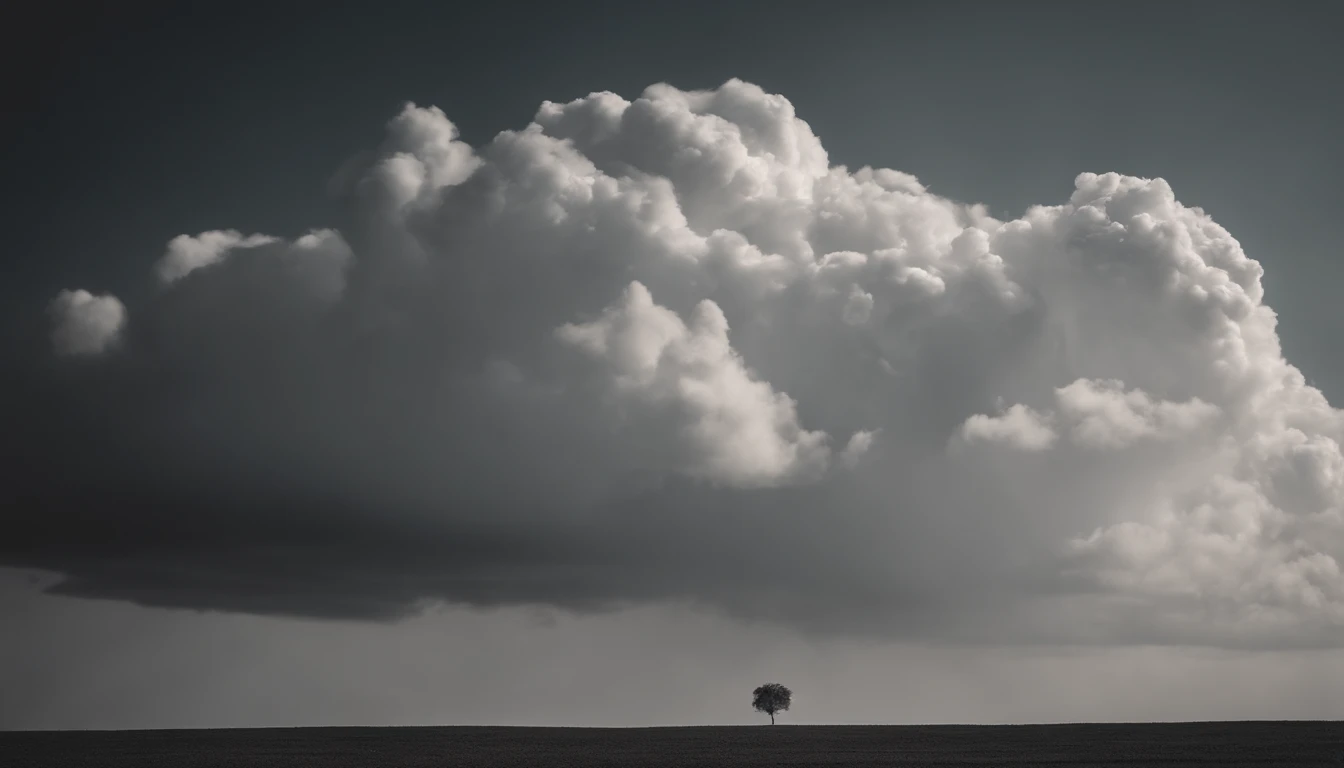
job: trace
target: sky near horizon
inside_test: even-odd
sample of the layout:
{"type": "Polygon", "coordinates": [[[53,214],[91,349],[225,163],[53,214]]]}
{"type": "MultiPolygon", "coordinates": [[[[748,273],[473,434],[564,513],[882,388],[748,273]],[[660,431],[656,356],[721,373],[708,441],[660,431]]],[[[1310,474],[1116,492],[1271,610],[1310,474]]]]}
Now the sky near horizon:
{"type": "Polygon", "coordinates": [[[1339,13],[1322,4],[1131,4],[1119,13],[1067,4],[846,4],[791,13],[770,2],[653,10],[600,3],[525,13],[393,3],[210,16],[166,5],[42,24],[49,60],[5,60],[13,116],[0,131],[11,180],[1,215],[10,238],[1,290],[5,467],[0,487],[0,729],[372,724],[646,725],[762,722],[748,705],[755,685],[779,680],[796,692],[785,722],[827,723],[1344,718],[1344,428],[1338,219],[1344,56],[1329,36],[1339,13]]]}

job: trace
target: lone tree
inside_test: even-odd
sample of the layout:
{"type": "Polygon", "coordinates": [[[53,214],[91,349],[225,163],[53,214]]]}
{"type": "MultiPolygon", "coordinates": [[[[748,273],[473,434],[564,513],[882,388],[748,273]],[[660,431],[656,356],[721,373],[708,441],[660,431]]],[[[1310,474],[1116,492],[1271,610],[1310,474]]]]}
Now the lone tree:
{"type": "Polygon", "coordinates": [[[775,683],[769,683],[757,687],[753,693],[753,708],[769,715],[771,719],[771,725],[775,724],[775,713],[788,710],[790,706],[792,693],[788,688],[781,684],[775,683]]]}

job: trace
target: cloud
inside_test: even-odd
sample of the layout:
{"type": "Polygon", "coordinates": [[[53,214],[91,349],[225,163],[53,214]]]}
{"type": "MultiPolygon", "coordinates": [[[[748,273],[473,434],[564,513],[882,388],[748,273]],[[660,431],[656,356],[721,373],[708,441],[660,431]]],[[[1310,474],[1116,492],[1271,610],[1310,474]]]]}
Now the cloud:
{"type": "Polygon", "coordinates": [[[1263,303],[1262,268],[1204,211],[1182,205],[1164,180],[1081,173],[1068,200],[1000,222],[979,206],[941,198],[896,170],[832,166],[823,145],[784,97],[732,80],[709,92],[654,86],[632,101],[608,92],[541,106],[531,124],[472,148],[440,110],[409,105],[390,122],[386,142],[344,167],[332,187],[346,202],[343,219],[294,240],[225,230],[175,238],[156,271],[160,289],[94,323],[96,365],[27,364],[14,391],[29,407],[3,439],[18,461],[4,490],[20,524],[0,545],[0,561],[65,573],[62,592],[199,608],[388,619],[437,600],[482,605],[537,603],[585,609],[673,600],[816,631],[978,642],[1180,643],[1243,646],[1339,645],[1344,639],[1344,419],[1281,353],[1273,311],[1263,303]]]}
{"type": "Polygon", "coordinates": [[[73,290],[61,290],[52,301],[49,308],[53,324],[51,339],[55,354],[63,356],[85,356],[98,355],[111,349],[117,342],[126,319],[125,307],[116,297],[109,294],[97,296],[83,289],[73,290]]]}
{"type": "Polygon", "coordinates": [[[1028,451],[1040,451],[1052,447],[1059,437],[1054,425],[1065,424],[1071,444],[1092,449],[1118,449],[1128,447],[1143,440],[1173,440],[1206,426],[1221,413],[1219,408],[1196,397],[1184,402],[1154,401],[1146,392],[1136,389],[1126,391],[1122,381],[1079,379],[1068,385],[1054,390],[1055,409],[1042,414],[1022,404],[1014,404],[998,416],[972,415],[962,426],[961,437],[970,442],[982,441],[1003,443],[1028,451]]]}
{"type": "MultiPolygon", "coordinates": [[[[720,308],[708,299],[697,305],[689,328],[672,312],[655,304],[646,287],[633,281],[618,302],[589,324],[567,324],[558,329],[557,337],[608,363],[613,394],[618,400],[656,411],[667,409],[676,412],[677,454],[685,457],[678,463],[683,474],[738,487],[771,485],[821,474],[828,465],[827,435],[799,427],[794,401],[753,377],[729,343],[727,323],[720,308]]],[[[637,435],[638,440],[657,436],[637,435]]]]}
{"type": "Polygon", "coordinates": [[[1057,436],[1046,417],[1023,405],[1017,403],[998,416],[994,417],[978,414],[971,416],[962,427],[961,434],[964,439],[970,442],[980,441],[1001,442],[1029,451],[1045,450],[1055,443],[1057,436]]]}
{"type": "Polygon", "coordinates": [[[170,241],[165,254],[156,266],[156,273],[162,283],[169,284],[184,277],[193,271],[219,262],[231,251],[238,248],[251,248],[275,242],[277,238],[256,234],[245,236],[234,230],[204,232],[196,236],[180,235],[170,241]]]}
{"type": "Polygon", "coordinates": [[[1061,414],[1072,422],[1072,437],[1078,444],[1098,448],[1122,448],[1143,439],[1172,439],[1206,424],[1218,415],[1219,408],[1195,398],[1179,403],[1164,401],[1155,402],[1141,390],[1125,391],[1121,381],[1093,381],[1081,379],[1055,392],[1061,414]]]}
{"type": "Polygon", "coordinates": [[[841,463],[848,468],[853,469],[859,466],[865,455],[872,447],[877,435],[877,431],[861,430],[853,434],[840,455],[841,463]]]}

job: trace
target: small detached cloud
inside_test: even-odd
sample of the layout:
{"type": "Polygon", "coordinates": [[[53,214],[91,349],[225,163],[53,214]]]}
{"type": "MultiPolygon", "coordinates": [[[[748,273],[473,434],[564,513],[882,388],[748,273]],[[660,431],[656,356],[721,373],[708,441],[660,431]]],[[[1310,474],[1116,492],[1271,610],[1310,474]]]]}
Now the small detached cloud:
{"type": "Polygon", "coordinates": [[[50,304],[49,309],[53,325],[51,337],[54,353],[65,357],[96,356],[112,349],[119,341],[122,329],[126,322],[126,308],[113,294],[95,295],[83,289],[60,291],[50,304]]]}
{"type": "Polygon", "coordinates": [[[859,430],[852,435],[840,455],[841,464],[850,469],[856,469],[872,447],[877,436],[877,431],[859,430]]]}
{"type": "Polygon", "coordinates": [[[232,249],[251,248],[276,242],[277,238],[265,235],[255,234],[245,236],[236,230],[205,231],[196,236],[180,235],[170,240],[166,252],[154,268],[161,283],[170,284],[197,270],[220,262],[232,249]]]}

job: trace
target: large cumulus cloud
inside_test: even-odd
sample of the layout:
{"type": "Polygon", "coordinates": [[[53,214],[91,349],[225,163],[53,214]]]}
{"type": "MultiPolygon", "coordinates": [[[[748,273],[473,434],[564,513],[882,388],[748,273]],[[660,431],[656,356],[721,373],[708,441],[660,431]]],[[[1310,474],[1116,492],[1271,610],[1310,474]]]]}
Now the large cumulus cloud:
{"type": "Polygon", "coordinates": [[[440,110],[409,105],[389,123],[385,143],[345,167],[332,185],[345,202],[343,220],[293,239],[224,229],[174,238],[138,304],[73,292],[56,299],[55,353],[99,353],[92,364],[26,360],[17,386],[30,407],[5,439],[18,461],[6,486],[13,534],[0,543],[4,562],[64,572],[60,591],[167,605],[318,615],[394,617],[436,600],[594,607],[679,599],[806,629],[978,642],[1172,642],[1229,645],[1332,645],[1344,640],[1344,460],[1339,447],[1344,420],[1282,355],[1258,265],[1203,211],[1180,204],[1164,180],[1082,173],[1069,200],[999,222],[982,207],[943,199],[897,170],[832,166],[821,143],[785,98],[733,80],[710,92],[654,86],[632,102],[609,92],[540,107],[532,124],[473,149],[440,110]]]}

